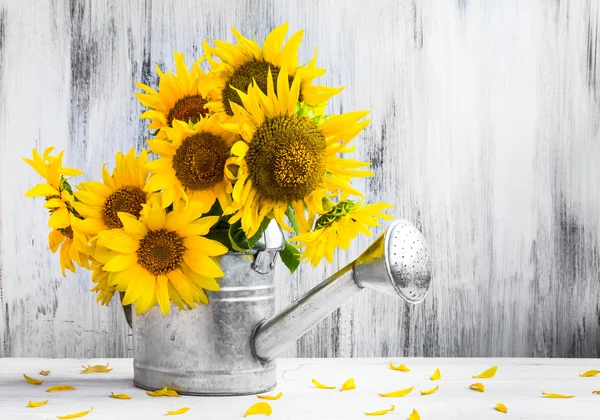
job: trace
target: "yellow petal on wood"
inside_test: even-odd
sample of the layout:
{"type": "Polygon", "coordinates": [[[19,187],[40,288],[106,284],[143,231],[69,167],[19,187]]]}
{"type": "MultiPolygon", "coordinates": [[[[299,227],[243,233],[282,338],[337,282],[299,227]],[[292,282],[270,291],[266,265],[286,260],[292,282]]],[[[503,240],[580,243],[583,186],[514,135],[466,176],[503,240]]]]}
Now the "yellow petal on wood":
{"type": "Polygon", "coordinates": [[[177,410],[171,411],[167,410],[167,415],[176,415],[183,414],[190,410],[190,408],[188,407],[184,407],[182,408],[177,410]]]}
{"type": "Polygon", "coordinates": [[[471,377],[478,379],[485,379],[494,377],[494,374],[495,376],[497,370],[497,366],[494,366],[489,369],[485,371],[478,375],[471,377]]]}
{"type": "Polygon", "coordinates": [[[32,407],[33,408],[42,406],[49,402],[48,401],[48,400],[38,402],[30,401],[32,400],[28,401],[28,407],[32,407]]]}
{"type": "Polygon", "coordinates": [[[164,396],[175,397],[179,397],[179,395],[175,390],[171,390],[166,387],[163,388],[163,389],[155,391],[146,391],[147,395],[154,397],[160,397],[164,396]]]}
{"type": "Polygon", "coordinates": [[[600,395],[600,390],[595,390],[591,393],[593,394],[597,394],[600,395]]]}
{"type": "Polygon", "coordinates": [[[126,400],[130,400],[132,397],[126,394],[114,394],[112,391],[110,397],[112,398],[126,400]]]}
{"type": "Polygon", "coordinates": [[[354,379],[355,378],[350,378],[346,381],[345,381],[341,387],[340,392],[349,390],[356,389],[356,385],[354,379]]]}
{"type": "Polygon", "coordinates": [[[40,385],[44,382],[30,377],[24,374],[23,375],[24,377],[27,382],[31,384],[38,385],[40,385]]]}
{"type": "Polygon", "coordinates": [[[65,385],[61,385],[59,386],[52,386],[47,389],[46,392],[67,391],[74,390],[76,390],[76,388],[72,386],[65,385]]]}
{"type": "Polygon", "coordinates": [[[85,369],[80,372],[80,374],[95,373],[103,373],[110,372],[113,368],[109,369],[108,367],[109,365],[108,362],[106,366],[102,365],[97,365],[93,366],[89,365],[87,366],[83,365],[81,366],[85,369]]]}
{"type": "Polygon", "coordinates": [[[370,416],[378,416],[386,414],[395,410],[395,406],[393,405],[392,404],[390,409],[374,411],[375,412],[364,412],[365,415],[370,416]]]}
{"type": "Polygon", "coordinates": [[[485,390],[485,388],[483,384],[478,382],[470,385],[470,389],[480,392],[484,392],[485,390]]]}
{"type": "Polygon", "coordinates": [[[441,377],[441,373],[439,369],[439,368],[435,370],[435,371],[430,378],[430,380],[435,381],[440,379],[441,377]]]}
{"type": "Polygon", "coordinates": [[[268,395],[258,395],[256,396],[260,399],[269,400],[277,400],[281,398],[282,394],[282,392],[281,392],[276,395],[272,396],[268,395]]]}
{"type": "Polygon", "coordinates": [[[507,407],[503,404],[501,403],[497,403],[495,409],[500,412],[505,413],[509,412],[508,411],[507,407]]]}
{"type": "Polygon", "coordinates": [[[567,395],[555,393],[543,392],[541,393],[548,398],[572,398],[575,396],[573,395],[567,395]]]}
{"type": "Polygon", "coordinates": [[[590,370],[578,375],[581,377],[593,377],[599,374],[600,372],[599,370],[590,370]]]}
{"type": "Polygon", "coordinates": [[[312,382],[317,388],[322,389],[334,389],[337,387],[335,386],[328,386],[321,383],[314,379],[312,379],[312,382]]]}
{"type": "Polygon", "coordinates": [[[408,420],[420,420],[420,416],[418,412],[417,411],[413,409],[413,412],[409,415],[408,420]]]}
{"type": "Polygon", "coordinates": [[[411,387],[409,388],[395,391],[387,393],[379,393],[378,395],[382,397],[403,397],[411,393],[414,388],[415,387],[411,387]]]}
{"type": "Polygon", "coordinates": [[[77,413],[69,414],[62,416],[57,416],[58,419],[70,419],[83,417],[90,413],[94,408],[93,405],[90,410],[86,411],[79,412],[77,413]]]}
{"type": "Polygon", "coordinates": [[[50,371],[41,370],[39,374],[43,376],[48,376],[50,373],[50,371]]]}
{"type": "Polygon", "coordinates": [[[397,365],[399,366],[394,366],[390,360],[389,366],[391,370],[393,370],[405,372],[410,372],[410,369],[403,364],[397,365]]]}
{"type": "Polygon", "coordinates": [[[256,415],[261,414],[269,416],[272,414],[272,409],[270,405],[268,403],[264,402],[260,402],[251,406],[246,412],[244,416],[245,417],[252,415],[256,415]]]}
{"type": "Polygon", "coordinates": [[[438,386],[436,386],[436,387],[429,390],[424,391],[420,391],[420,394],[423,395],[429,395],[434,393],[438,390],[438,386]]]}

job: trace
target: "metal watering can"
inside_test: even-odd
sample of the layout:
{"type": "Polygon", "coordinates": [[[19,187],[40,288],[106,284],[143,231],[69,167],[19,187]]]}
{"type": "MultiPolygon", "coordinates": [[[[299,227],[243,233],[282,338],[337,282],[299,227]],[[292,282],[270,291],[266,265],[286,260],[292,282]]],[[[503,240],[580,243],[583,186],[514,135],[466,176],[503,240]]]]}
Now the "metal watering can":
{"type": "Polygon", "coordinates": [[[187,395],[245,395],[269,391],[276,386],[275,357],[287,347],[349,299],[366,287],[401,298],[412,304],[422,301],[427,293],[431,279],[431,265],[429,248],[421,233],[409,221],[395,220],[387,230],[367,248],[360,257],[318,285],[278,314],[275,314],[274,278],[273,268],[278,251],[284,246],[278,226],[271,224],[263,237],[261,249],[253,254],[253,263],[241,253],[230,253],[221,257],[220,263],[225,275],[220,281],[221,291],[209,293],[209,305],[202,305],[193,310],[184,311],[174,306],[165,318],[156,306],[145,314],[133,317],[134,384],[140,388],[154,390],[166,387],[187,395]]]}

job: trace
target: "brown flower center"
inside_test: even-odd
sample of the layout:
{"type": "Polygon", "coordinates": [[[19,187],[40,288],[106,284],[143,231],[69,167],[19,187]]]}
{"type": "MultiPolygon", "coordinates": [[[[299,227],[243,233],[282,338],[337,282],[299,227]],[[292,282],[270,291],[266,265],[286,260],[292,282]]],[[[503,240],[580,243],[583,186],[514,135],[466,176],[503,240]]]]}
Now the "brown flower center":
{"type": "Polygon", "coordinates": [[[203,132],[189,137],[183,141],[173,158],[173,166],[176,176],[183,186],[191,190],[203,190],[213,186],[223,180],[224,176],[224,169],[228,154],[228,147],[222,138],[206,132],[203,132]]]}
{"type": "Polygon", "coordinates": [[[197,123],[201,117],[207,116],[208,110],[204,107],[207,102],[207,100],[198,95],[186,96],[178,100],[170,111],[167,117],[167,122],[168,126],[172,126],[173,119],[181,120],[186,123],[192,122],[193,123],[197,123]]]}
{"type": "Polygon", "coordinates": [[[246,157],[250,175],[257,190],[262,196],[278,200],[294,200],[301,199],[307,196],[318,187],[325,173],[326,157],[326,144],[325,137],[315,124],[306,118],[293,114],[265,120],[255,133],[250,144],[246,157]]]}
{"type": "Polygon", "coordinates": [[[125,212],[131,214],[136,217],[138,217],[142,209],[142,204],[146,203],[146,193],[138,187],[127,186],[119,188],[108,197],[103,206],[102,213],[104,223],[110,228],[122,228],[123,225],[117,214],[120,212],[125,212]]]}
{"type": "MultiPolygon", "coordinates": [[[[266,62],[260,61],[251,61],[244,64],[237,69],[226,83],[226,87],[222,90],[223,103],[225,112],[230,116],[234,114],[231,108],[230,101],[242,105],[239,95],[233,88],[238,89],[245,93],[254,80],[263,93],[267,94],[268,78],[268,72],[270,67],[274,84],[274,90],[277,94],[277,78],[280,72],[280,68],[266,62]]],[[[288,76],[290,87],[293,81],[293,76],[288,76]]]]}
{"type": "Polygon", "coordinates": [[[69,226],[65,228],[57,228],[57,229],[61,234],[67,238],[72,239],[73,239],[73,231],[71,226],[69,226]]]}
{"type": "Polygon", "coordinates": [[[139,264],[151,273],[155,275],[164,275],[178,268],[186,249],[183,243],[183,238],[176,233],[162,229],[157,231],[149,231],[145,237],[141,239],[137,254],[139,264]]]}

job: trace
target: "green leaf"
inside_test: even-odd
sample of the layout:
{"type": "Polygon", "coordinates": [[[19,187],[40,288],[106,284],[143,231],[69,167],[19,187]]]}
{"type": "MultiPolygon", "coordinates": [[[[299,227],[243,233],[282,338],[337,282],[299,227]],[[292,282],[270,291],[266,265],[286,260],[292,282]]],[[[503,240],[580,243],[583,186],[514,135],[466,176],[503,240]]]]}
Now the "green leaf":
{"type": "Polygon", "coordinates": [[[299,232],[300,234],[296,216],[292,210],[288,205],[288,207],[285,213],[297,236],[299,232]]]}
{"type": "Polygon", "coordinates": [[[290,271],[292,273],[294,273],[298,267],[300,263],[300,251],[293,245],[287,241],[285,241],[285,245],[284,249],[280,252],[280,256],[282,261],[290,271]]]}
{"type": "Polygon", "coordinates": [[[252,249],[256,243],[262,236],[264,232],[267,228],[272,219],[265,217],[258,230],[251,238],[247,239],[247,243],[248,243],[250,249],[252,249]]]}
{"type": "Polygon", "coordinates": [[[255,245],[262,236],[267,227],[270,223],[271,219],[265,217],[258,230],[251,238],[247,238],[243,231],[240,220],[235,223],[230,225],[228,233],[229,239],[231,242],[231,247],[235,250],[239,252],[247,251],[253,249],[255,245]]]}

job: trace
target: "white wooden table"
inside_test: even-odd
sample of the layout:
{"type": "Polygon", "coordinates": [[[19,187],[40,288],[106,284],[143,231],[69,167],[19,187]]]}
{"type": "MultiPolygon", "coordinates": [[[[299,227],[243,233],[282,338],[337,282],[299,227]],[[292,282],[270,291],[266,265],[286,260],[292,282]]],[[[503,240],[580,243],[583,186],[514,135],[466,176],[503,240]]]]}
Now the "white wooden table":
{"type": "MultiPolygon", "coordinates": [[[[600,419],[600,396],[591,393],[600,388],[600,377],[579,378],[579,373],[593,369],[600,369],[600,359],[450,359],[394,358],[394,364],[405,363],[412,371],[407,373],[388,369],[389,359],[279,359],[278,364],[278,388],[270,394],[282,391],[282,399],[269,402],[274,410],[271,419],[333,420],[338,419],[367,419],[363,412],[389,408],[392,403],[396,410],[377,419],[407,419],[414,407],[423,420],[458,419],[600,419]],[[416,387],[411,394],[402,398],[383,398],[376,394],[412,387],[416,387]],[[499,367],[493,379],[471,379],[476,375],[494,365],[499,367]],[[542,391],[576,395],[571,399],[549,399],[542,396],[542,391]],[[340,392],[339,387],[349,377],[355,378],[356,390],[340,392]],[[327,385],[338,385],[337,390],[316,389],[311,382],[312,377],[327,385]],[[484,383],[486,391],[481,393],[470,390],[469,385],[478,381],[484,383]],[[508,406],[508,414],[502,414],[493,409],[498,401],[508,406]],[[429,378],[437,367],[441,370],[442,378],[434,383],[429,378]],[[422,396],[419,391],[430,389],[439,384],[439,389],[435,394],[422,396]]],[[[132,359],[85,360],[65,359],[0,359],[0,419],[54,419],[58,416],[95,408],[85,419],[144,419],[164,419],[167,411],[187,407],[191,410],[177,418],[212,419],[242,419],[247,407],[259,401],[255,396],[233,397],[150,397],[132,385],[132,359]],[[110,373],[79,374],[82,364],[107,364],[114,368],[110,373]],[[46,388],[53,385],[73,385],[77,391],[46,393],[46,388]],[[23,378],[22,373],[45,381],[39,386],[28,384],[23,378]],[[132,400],[109,399],[110,392],[131,394],[132,400]],[[39,401],[47,399],[49,403],[39,408],[27,408],[27,400],[39,401]],[[44,378],[38,374],[41,369],[50,370],[51,374],[44,378]]],[[[259,419],[265,416],[248,417],[259,419]]]]}

